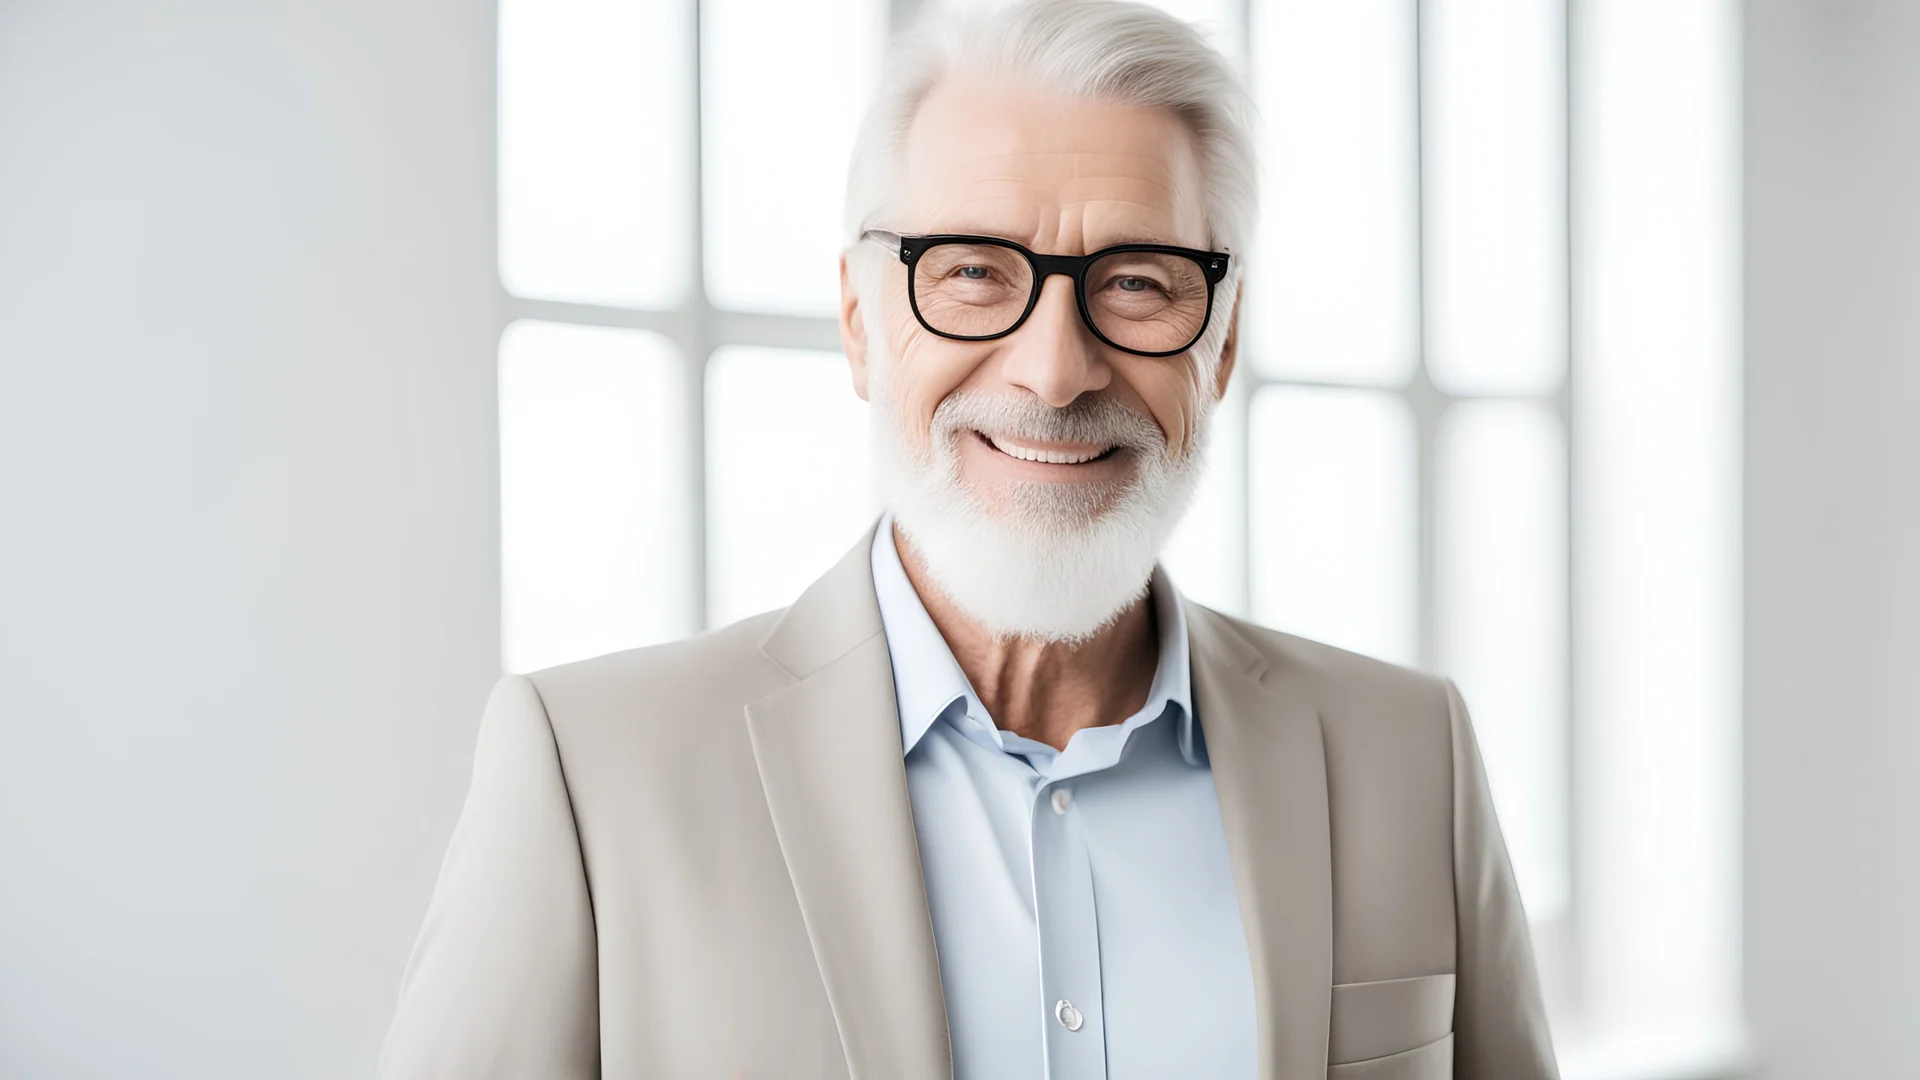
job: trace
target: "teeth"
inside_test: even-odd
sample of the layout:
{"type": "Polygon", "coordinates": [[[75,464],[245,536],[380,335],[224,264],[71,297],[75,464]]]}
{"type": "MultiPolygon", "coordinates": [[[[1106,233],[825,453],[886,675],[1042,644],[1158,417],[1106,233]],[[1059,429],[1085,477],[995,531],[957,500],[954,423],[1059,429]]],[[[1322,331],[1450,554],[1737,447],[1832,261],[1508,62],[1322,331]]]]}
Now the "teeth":
{"type": "Polygon", "coordinates": [[[1082,453],[1031,449],[1000,441],[988,435],[988,440],[995,448],[1008,455],[1021,460],[1055,464],[1078,464],[1093,460],[1106,452],[1111,447],[1082,453]]]}

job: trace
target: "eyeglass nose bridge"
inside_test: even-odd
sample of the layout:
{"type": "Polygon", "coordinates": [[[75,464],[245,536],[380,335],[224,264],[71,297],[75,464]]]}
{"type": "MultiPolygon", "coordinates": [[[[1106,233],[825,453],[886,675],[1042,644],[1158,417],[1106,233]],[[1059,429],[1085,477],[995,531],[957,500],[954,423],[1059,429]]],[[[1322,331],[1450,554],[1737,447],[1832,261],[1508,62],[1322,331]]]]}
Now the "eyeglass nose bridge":
{"type": "Polygon", "coordinates": [[[1048,278],[1057,275],[1066,277],[1073,282],[1075,302],[1087,324],[1089,329],[1093,329],[1091,315],[1086,309],[1083,281],[1086,272],[1091,266],[1091,257],[1023,252],[1036,271],[1028,311],[1020,317],[1022,324],[1038,304],[1048,278]]]}
{"type": "Polygon", "coordinates": [[[1093,261],[1091,256],[1071,256],[1022,251],[1034,269],[1035,275],[1027,305],[1004,336],[1010,336],[1023,327],[1038,307],[1047,281],[1052,275],[1067,277],[1072,284],[1072,300],[1082,332],[1091,333],[1094,339],[1103,342],[1108,341],[1096,324],[1085,295],[1084,278],[1093,261]]]}

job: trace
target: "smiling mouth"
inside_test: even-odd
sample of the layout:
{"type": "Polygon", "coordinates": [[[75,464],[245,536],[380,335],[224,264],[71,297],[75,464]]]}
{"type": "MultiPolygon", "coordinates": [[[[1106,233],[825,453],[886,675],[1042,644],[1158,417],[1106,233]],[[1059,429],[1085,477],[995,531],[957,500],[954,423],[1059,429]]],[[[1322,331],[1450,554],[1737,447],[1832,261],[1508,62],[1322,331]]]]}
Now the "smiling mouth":
{"type": "Polygon", "coordinates": [[[1118,450],[1119,446],[1093,447],[1083,447],[1070,449],[1056,449],[1021,445],[1009,439],[995,437],[976,430],[973,434],[998,452],[1019,460],[1036,463],[1062,465],[1079,465],[1107,459],[1118,450]]]}

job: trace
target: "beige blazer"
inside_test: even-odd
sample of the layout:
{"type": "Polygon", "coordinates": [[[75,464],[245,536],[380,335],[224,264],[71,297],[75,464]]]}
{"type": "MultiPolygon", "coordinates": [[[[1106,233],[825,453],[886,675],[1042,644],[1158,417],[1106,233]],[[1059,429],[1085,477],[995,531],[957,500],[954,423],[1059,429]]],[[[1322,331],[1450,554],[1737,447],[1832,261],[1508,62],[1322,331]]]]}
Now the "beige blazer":
{"type": "MultiPolygon", "coordinates": [[[[686,641],[603,656],[497,682],[480,725],[472,782],[405,974],[378,1070],[384,1080],[605,1077],[609,1080],[930,1080],[952,1076],[945,1009],[906,784],[890,663],[870,574],[870,534],[790,606],[686,641]]],[[[1248,624],[1187,602],[1196,711],[1205,731],[1249,949],[1257,1004],[1259,1080],[1532,1080],[1556,1076],[1527,930],[1466,711],[1452,682],[1248,624]]]]}

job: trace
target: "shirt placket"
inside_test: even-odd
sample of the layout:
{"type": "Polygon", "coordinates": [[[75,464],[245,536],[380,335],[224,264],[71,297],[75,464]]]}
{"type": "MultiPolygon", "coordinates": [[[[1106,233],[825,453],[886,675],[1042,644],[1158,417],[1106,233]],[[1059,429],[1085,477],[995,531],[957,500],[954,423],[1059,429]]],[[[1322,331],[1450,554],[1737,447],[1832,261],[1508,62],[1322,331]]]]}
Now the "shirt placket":
{"type": "Polygon", "coordinates": [[[1048,1080],[1105,1080],[1106,1044],[1097,919],[1084,817],[1073,801],[1073,783],[1057,782],[1037,785],[1031,811],[1031,856],[1040,957],[1042,1026],[1048,1080]]]}

